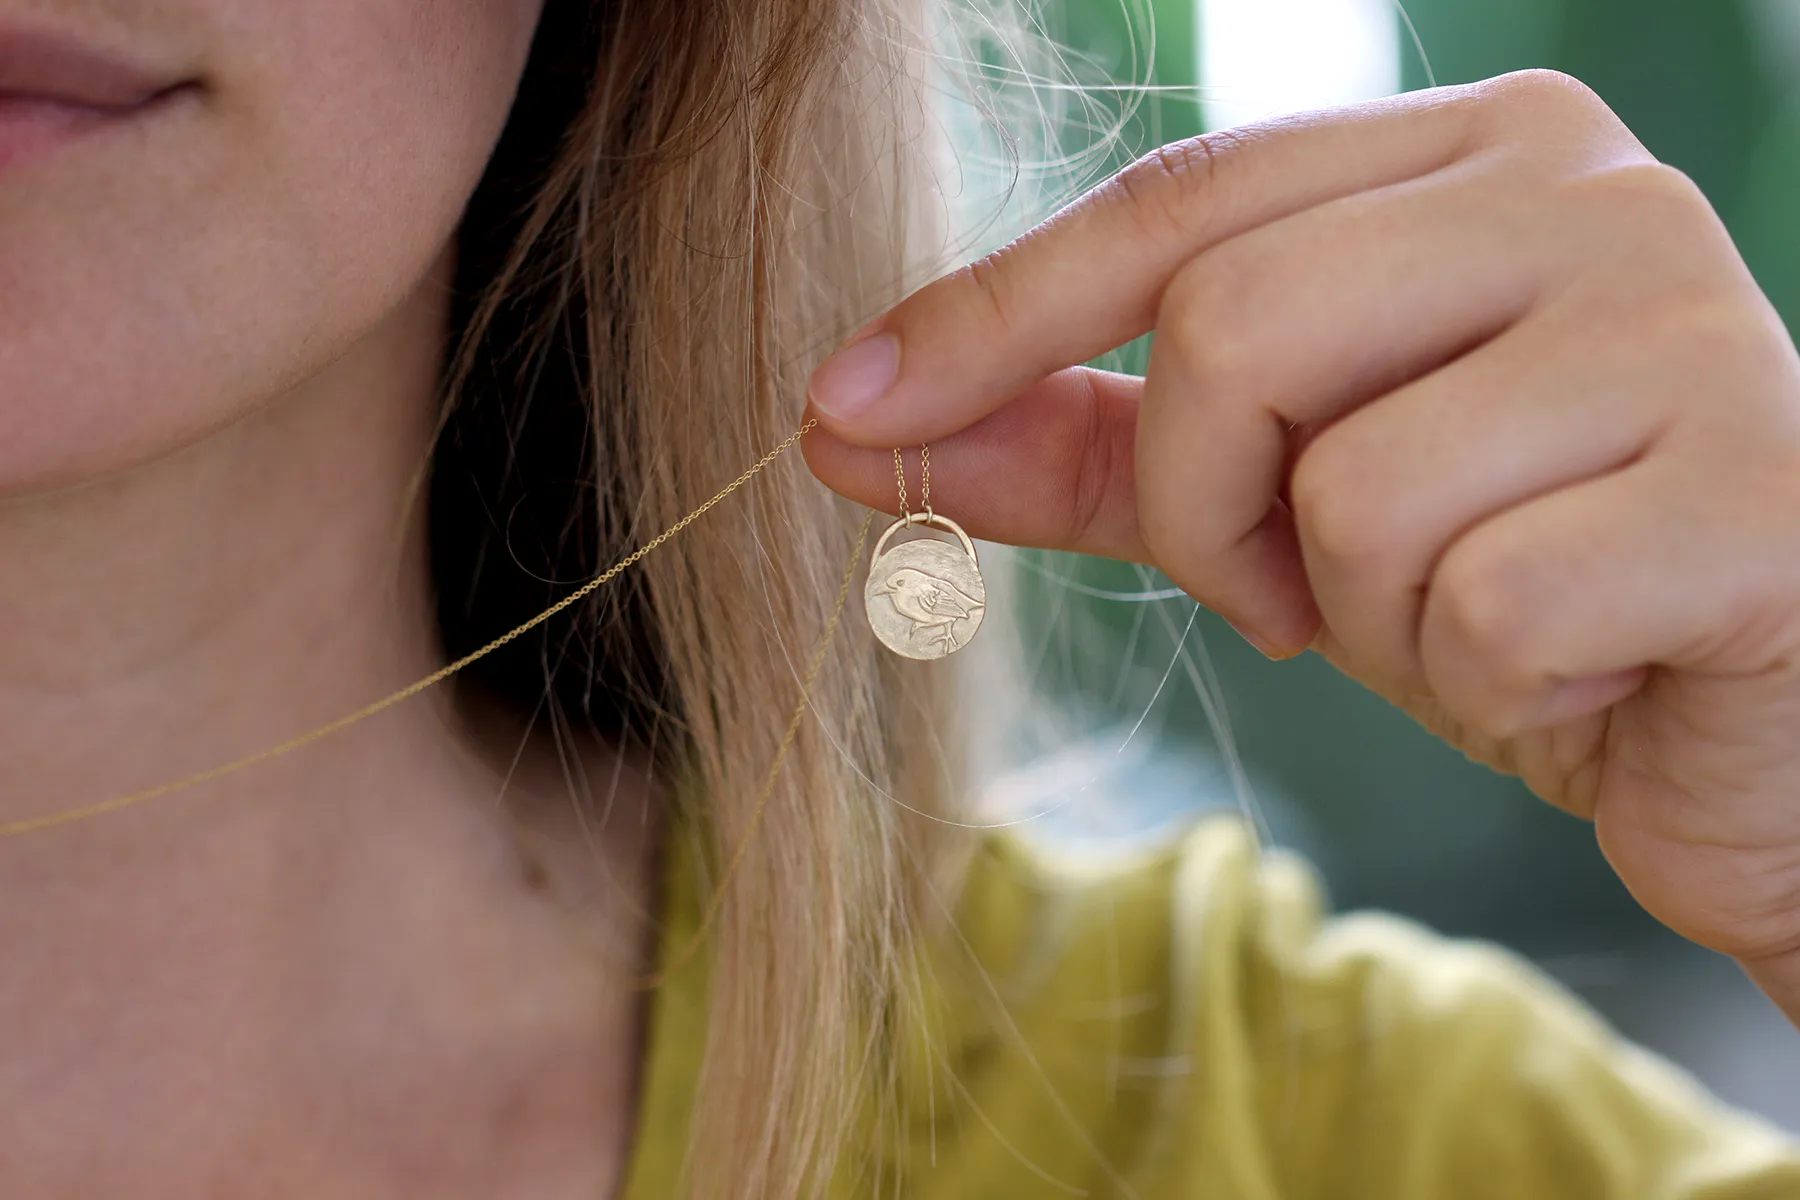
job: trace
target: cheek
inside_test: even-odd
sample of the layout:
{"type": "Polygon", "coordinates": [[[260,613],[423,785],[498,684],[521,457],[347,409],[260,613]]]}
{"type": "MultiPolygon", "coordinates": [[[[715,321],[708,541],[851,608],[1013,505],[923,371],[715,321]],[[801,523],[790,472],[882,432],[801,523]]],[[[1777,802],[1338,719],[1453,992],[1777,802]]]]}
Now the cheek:
{"type": "Polygon", "coordinates": [[[540,0],[193,0],[168,29],[146,31],[187,49],[209,87],[143,118],[72,142],[33,166],[0,174],[0,494],[62,485],[127,467],[179,447],[294,388],[363,342],[421,290],[444,253],[504,121],[528,50],[540,0]]]}

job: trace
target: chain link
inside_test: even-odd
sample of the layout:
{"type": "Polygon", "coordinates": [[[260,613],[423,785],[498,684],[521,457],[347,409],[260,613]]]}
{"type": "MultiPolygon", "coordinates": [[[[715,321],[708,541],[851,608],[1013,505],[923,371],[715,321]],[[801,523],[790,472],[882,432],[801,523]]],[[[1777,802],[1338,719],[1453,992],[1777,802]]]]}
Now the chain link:
{"type": "MultiPolygon", "coordinates": [[[[913,519],[910,504],[902,450],[896,446],[893,453],[899,500],[900,515],[905,523],[910,525],[913,519]]],[[[925,520],[929,521],[933,515],[930,496],[930,473],[929,444],[922,444],[920,448],[921,468],[921,498],[925,520]]]]}
{"type": "Polygon", "coordinates": [[[921,447],[921,467],[922,479],[921,483],[922,501],[927,520],[933,517],[930,495],[930,472],[929,445],[924,443],[921,447]]]}
{"type": "Polygon", "coordinates": [[[906,480],[902,450],[897,447],[893,451],[893,455],[899,500],[899,514],[909,526],[912,519],[909,503],[908,489],[906,480]]]}

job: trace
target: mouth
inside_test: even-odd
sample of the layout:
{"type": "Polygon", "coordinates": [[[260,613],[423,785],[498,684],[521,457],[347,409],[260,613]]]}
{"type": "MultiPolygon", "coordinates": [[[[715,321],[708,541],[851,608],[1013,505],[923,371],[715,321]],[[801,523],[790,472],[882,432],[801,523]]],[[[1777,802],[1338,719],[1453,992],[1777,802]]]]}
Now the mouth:
{"type": "Polygon", "coordinates": [[[200,82],[59,33],[0,26],[0,171],[35,160],[71,139],[98,128],[139,118],[178,95],[196,89],[200,82]]]}

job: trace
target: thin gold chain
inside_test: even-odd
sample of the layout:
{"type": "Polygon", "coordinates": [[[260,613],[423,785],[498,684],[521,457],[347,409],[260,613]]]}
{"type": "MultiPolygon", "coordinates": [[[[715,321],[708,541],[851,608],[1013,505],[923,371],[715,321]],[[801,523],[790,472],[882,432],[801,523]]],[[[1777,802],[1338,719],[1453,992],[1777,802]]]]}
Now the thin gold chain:
{"type": "Polygon", "coordinates": [[[818,422],[811,419],[705,502],[565,598],[516,627],[423,678],[361,708],[286,741],[232,761],[155,787],[72,809],[0,824],[0,839],[34,832],[109,813],[210,782],[238,771],[287,754],[329,736],[430,689],[587,597],[675,536],[753,478],[803,438],[818,422]]]}
{"type": "MultiPolygon", "coordinates": [[[[896,446],[893,452],[901,518],[910,524],[912,517],[909,504],[909,497],[902,450],[896,446]]],[[[921,500],[925,516],[929,520],[932,515],[930,499],[930,477],[929,444],[922,444],[920,448],[921,468],[921,500]]]]}
{"type": "Polygon", "coordinates": [[[932,516],[932,510],[930,496],[931,485],[929,451],[929,444],[922,444],[920,449],[921,465],[921,502],[928,519],[932,516]]]}
{"type": "Polygon", "coordinates": [[[745,832],[736,845],[693,935],[683,948],[653,974],[640,980],[639,985],[647,990],[659,987],[690,961],[703,943],[723,904],[727,892],[760,826],[787,755],[796,739],[805,713],[811,702],[811,694],[844,610],[852,581],[866,542],[874,514],[872,509],[865,514],[856,544],[849,557],[833,610],[818,644],[781,743],[765,777],[745,832]]]}

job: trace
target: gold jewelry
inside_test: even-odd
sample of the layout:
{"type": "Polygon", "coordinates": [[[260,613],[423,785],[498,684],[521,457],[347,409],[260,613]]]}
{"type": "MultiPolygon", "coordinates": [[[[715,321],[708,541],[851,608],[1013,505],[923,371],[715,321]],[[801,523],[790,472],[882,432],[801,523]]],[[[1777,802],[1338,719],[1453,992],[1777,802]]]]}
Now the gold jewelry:
{"type": "MultiPolygon", "coordinates": [[[[753,478],[804,437],[819,422],[810,418],[795,432],[690,513],[566,597],[515,628],[427,676],[361,708],[275,746],[165,784],[61,812],[0,823],[0,839],[38,831],[109,813],[206,783],[304,747],[426,691],[587,597],[675,536],[753,478]]],[[[783,743],[765,790],[772,789],[774,776],[794,736],[825,649],[838,624],[834,613],[814,666],[805,683],[788,738],[783,743]]],[[[860,539],[851,561],[860,556],[862,543],[860,539]]]]}
{"type": "Polygon", "coordinates": [[[956,521],[933,512],[930,500],[929,446],[920,448],[922,517],[911,512],[902,450],[893,450],[901,515],[877,540],[864,593],[869,622],[878,640],[897,654],[917,660],[938,660],[966,646],[978,630],[986,607],[986,595],[973,542],[956,521]],[[954,534],[961,546],[933,538],[916,538],[888,547],[895,533],[912,528],[915,522],[954,534]]]}

